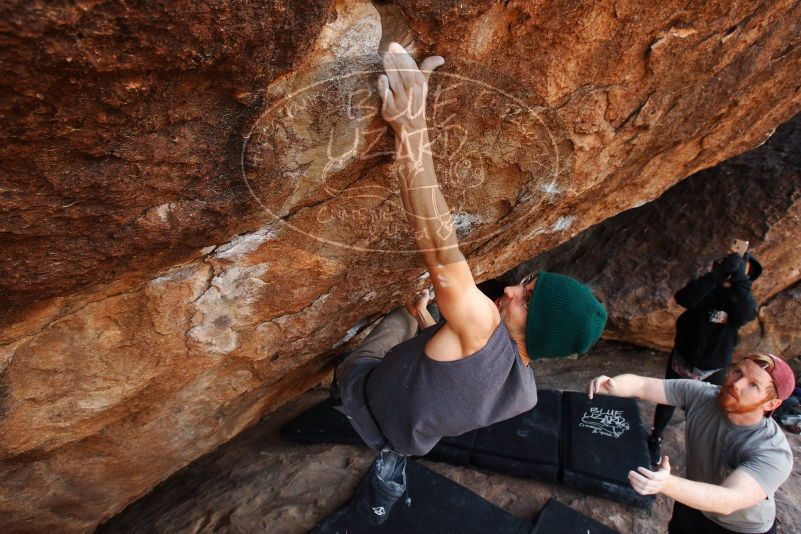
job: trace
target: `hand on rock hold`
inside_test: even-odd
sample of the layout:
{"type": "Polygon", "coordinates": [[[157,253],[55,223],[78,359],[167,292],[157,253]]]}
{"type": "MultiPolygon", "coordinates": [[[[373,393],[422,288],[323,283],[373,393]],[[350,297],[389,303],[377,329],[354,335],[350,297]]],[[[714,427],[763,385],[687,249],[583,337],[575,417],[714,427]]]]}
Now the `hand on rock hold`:
{"type": "Polygon", "coordinates": [[[419,68],[414,60],[400,44],[394,42],[389,45],[388,50],[383,56],[383,61],[385,72],[378,78],[378,89],[383,103],[382,110],[382,115],[393,128],[397,134],[401,135],[418,131],[426,127],[425,108],[428,85],[428,79],[433,70],[445,63],[441,56],[430,56],[422,61],[419,68]]]}
{"type": "Polygon", "coordinates": [[[407,310],[415,319],[427,311],[427,306],[433,299],[433,290],[427,288],[417,293],[408,302],[404,303],[407,310]]]}

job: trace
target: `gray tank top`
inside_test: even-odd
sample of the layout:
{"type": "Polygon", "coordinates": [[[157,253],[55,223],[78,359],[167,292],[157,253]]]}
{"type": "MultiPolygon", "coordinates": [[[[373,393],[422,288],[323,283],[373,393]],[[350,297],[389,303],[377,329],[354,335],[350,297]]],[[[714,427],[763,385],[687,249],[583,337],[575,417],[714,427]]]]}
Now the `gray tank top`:
{"type": "Polygon", "coordinates": [[[425,344],[444,324],[437,324],[391,349],[380,363],[373,368],[367,380],[366,389],[367,403],[381,432],[396,451],[406,455],[423,455],[429,452],[443,436],[454,436],[510,418],[533,408],[537,401],[536,386],[532,370],[524,365],[503,321],[501,322],[484,347],[471,355],[456,361],[442,362],[431,359],[425,355],[425,344]]]}

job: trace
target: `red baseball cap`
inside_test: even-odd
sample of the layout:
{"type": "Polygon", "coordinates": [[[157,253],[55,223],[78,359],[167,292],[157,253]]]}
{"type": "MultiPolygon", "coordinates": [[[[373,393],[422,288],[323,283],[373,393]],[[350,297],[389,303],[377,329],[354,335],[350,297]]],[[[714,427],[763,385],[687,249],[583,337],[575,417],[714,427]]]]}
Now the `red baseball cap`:
{"type": "Polygon", "coordinates": [[[769,357],[773,361],[773,365],[764,369],[771,377],[774,383],[778,397],[783,401],[787,399],[793,392],[796,380],[793,372],[789,365],[782,359],[775,355],[766,353],[759,353],[760,355],[769,357]]]}

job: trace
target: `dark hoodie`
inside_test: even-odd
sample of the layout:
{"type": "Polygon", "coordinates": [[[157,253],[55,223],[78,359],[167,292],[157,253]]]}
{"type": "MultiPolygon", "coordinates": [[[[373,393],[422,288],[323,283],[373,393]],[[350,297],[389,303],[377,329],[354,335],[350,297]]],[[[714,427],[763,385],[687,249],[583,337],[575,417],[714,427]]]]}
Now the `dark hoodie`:
{"type": "Polygon", "coordinates": [[[756,303],[751,292],[752,281],[761,274],[761,267],[755,259],[750,259],[750,277],[741,269],[730,276],[731,287],[724,287],[724,276],[715,270],[691,281],[675,294],[675,301],[686,309],[677,320],[674,348],[688,363],[700,369],[717,369],[725,367],[730,363],[734,348],[739,340],[738,331],[740,327],[756,317],[756,303]]]}

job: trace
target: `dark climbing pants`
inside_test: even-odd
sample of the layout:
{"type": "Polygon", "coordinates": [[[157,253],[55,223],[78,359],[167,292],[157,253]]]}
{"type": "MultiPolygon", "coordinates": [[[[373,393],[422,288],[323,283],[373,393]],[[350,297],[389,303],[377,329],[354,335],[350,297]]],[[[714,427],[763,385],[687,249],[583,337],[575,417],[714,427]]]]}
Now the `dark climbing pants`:
{"type": "MultiPolygon", "coordinates": [[[[707,518],[703,513],[696,509],[691,508],[679,502],[674,503],[672,518],[669,522],[668,529],[669,534],[726,534],[735,532],[721,526],[707,518]]],[[[770,529],[762,534],[776,534],[776,523],[774,522],[770,529]]]]}

